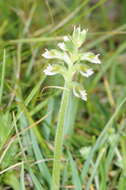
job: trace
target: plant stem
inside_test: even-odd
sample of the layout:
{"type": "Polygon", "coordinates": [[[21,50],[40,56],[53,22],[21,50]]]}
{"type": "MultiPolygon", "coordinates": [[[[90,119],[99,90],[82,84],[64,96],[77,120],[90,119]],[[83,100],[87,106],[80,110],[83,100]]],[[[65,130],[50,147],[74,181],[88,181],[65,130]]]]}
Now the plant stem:
{"type": "Polygon", "coordinates": [[[67,110],[69,98],[69,91],[66,89],[69,89],[69,84],[70,84],[67,80],[65,83],[65,88],[66,88],[63,92],[60,108],[59,113],[57,127],[55,139],[54,157],[53,166],[52,179],[52,183],[51,190],[59,190],[60,180],[61,161],[62,153],[62,148],[64,135],[64,131],[65,115],[67,110]]]}
{"type": "Polygon", "coordinates": [[[0,106],[2,102],[3,91],[4,85],[5,71],[6,57],[6,52],[4,48],[3,60],[2,67],[1,79],[0,90],[0,106]]]}

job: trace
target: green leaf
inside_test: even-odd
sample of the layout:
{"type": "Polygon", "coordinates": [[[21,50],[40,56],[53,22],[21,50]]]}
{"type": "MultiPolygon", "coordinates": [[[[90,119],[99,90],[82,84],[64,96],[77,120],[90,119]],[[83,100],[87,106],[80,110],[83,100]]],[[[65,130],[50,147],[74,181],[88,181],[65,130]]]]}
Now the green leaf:
{"type": "Polygon", "coordinates": [[[75,187],[75,188],[73,189],[82,190],[80,178],[77,170],[77,167],[74,160],[73,159],[71,154],[68,150],[68,155],[69,159],[72,172],[72,182],[75,187]]]}

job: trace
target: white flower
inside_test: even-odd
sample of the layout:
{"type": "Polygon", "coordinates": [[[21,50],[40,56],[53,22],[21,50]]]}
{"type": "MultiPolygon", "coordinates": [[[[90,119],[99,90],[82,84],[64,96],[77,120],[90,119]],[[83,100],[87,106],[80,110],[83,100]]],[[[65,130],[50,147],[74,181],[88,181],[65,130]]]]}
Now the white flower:
{"type": "Polygon", "coordinates": [[[64,36],[64,38],[63,38],[65,42],[68,41],[69,41],[69,37],[68,36],[64,36]]]}
{"type": "Polygon", "coordinates": [[[54,75],[58,73],[54,71],[53,66],[49,64],[47,68],[43,71],[45,74],[46,75],[51,75],[49,76],[54,75]]]}
{"type": "Polygon", "coordinates": [[[51,52],[47,50],[49,49],[46,49],[45,53],[42,54],[43,57],[47,59],[51,59],[55,56],[51,56],[53,55],[50,53],[51,52]]]}
{"type": "Polygon", "coordinates": [[[58,47],[64,51],[66,51],[67,50],[65,44],[66,43],[58,43],[58,47]]]}
{"type": "Polygon", "coordinates": [[[87,78],[93,74],[95,72],[91,69],[87,69],[85,72],[81,71],[80,72],[83,76],[87,77],[87,78]]]}
{"type": "Polygon", "coordinates": [[[100,54],[95,55],[95,54],[91,52],[86,52],[88,53],[84,53],[84,54],[81,58],[81,60],[85,60],[90,62],[93,63],[97,64],[101,64],[101,62],[99,58],[99,56],[100,54]]]}
{"type": "Polygon", "coordinates": [[[87,94],[85,90],[80,90],[80,98],[85,101],[87,101],[87,94]]]}
{"type": "Polygon", "coordinates": [[[80,98],[85,101],[87,101],[87,94],[85,90],[77,89],[76,90],[74,86],[73,90],[73,94],[77,97],[80,98]]]}
{"type": "Polygon", "coordinates": [[[68,54],[66,52],[62,52],[55,49],[49,50],[46,49],[46,52],[42,54],[42,56],[48,59],[58,59],[62,60],[68,64],[72,62],[71,61],[68,54]]]}
{"type": "Polygon", "coordinates": [[[46,49],[45,53],[44,53],[41,55],[47,59],[61,59],[62,61],[64,54],[62,52],[55,49],[50,50],[46,49]]]}

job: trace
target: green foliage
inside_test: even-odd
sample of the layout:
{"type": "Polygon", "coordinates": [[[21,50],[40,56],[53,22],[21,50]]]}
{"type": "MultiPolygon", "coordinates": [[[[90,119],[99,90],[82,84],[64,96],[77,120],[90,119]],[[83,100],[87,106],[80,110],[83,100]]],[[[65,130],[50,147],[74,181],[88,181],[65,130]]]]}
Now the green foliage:
{"type": "Polygon", "coordinates": [[[1,149],[5,143],[8,139],[10,133],[12,129],[12,126],[10,125],[12,122],[11,116],[9,112],[5,112],[7,113],[0,113],[0,121],[1,119],[0,126],[0,151],[1,149]]]}

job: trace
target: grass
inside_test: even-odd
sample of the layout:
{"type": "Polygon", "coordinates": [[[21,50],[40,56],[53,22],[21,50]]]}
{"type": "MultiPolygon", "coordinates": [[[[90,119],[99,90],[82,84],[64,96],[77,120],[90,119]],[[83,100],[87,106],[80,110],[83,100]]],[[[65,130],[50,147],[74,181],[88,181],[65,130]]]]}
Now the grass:
{"type": "Polygon", "coordinates": [[[96,73],[88,80],[79,79],[88,91],[88,100],[86,103],[74,97],[70,96],[69,114],[65,121],[65,138],[62,157],[64,159],[61,170],[62,175],[60,185],[62,190],[70,189],[85,190],[126,190],[126,134],[126,113],[125,109],[126,101],[126,84],[125,75],[126,67],[125,63],[126,53],[126,44],[125,40],[126,30],[125,20],[126,16],[125,5],[125,0],[121,0],[121,5],[118,0],[112,1],[104,0],[95,1],[83,0],[43,1],[39,0],[19,1],[0,0],[0,4],[0,73],[0,190],[6,189],[23,190],[35,189],[36,190],[50,190],[51,186],[54,146],[54,140],[61,96],[63,88],[50,88],[56,86],[63,87],[63,79],[59,76],[46,78],[43,71],[49,62],[44,59],[41,55],[45,50],[45,48],[54,48],[58,42],[62,41],[64,35],[72,32],[74,25],[80,25],[84,28],[88,28],[89,32],[86,43],[82,47],[83,51],[91,50],[100,54],[100,58],[102,62],[101,66],[95,67],[96,73]]]}

